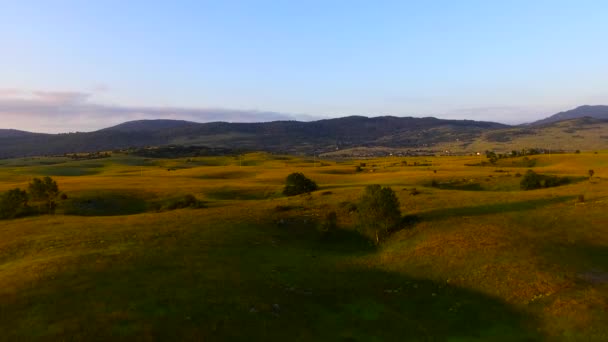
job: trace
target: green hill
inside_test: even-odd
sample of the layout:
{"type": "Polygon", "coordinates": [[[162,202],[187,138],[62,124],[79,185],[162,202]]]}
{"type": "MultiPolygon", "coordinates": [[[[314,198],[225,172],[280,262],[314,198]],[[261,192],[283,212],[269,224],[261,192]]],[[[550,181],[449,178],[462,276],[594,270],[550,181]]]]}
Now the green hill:
{"type": "Polygon", "coordinates": [[[571,177],[577,180],[559,187],[527,191],[519,190],[519,174],[528,168],[506,159],[495,166],[472,166],[486,157],[410,157],[405,161],[387,158],[337,162],[255,153],[236,158],[227,156],[168,159],[153,159],[117,154],[105,159],[72,161],[65,158],[31,158],[0,161],[0,192],[15,187],[25,188],[32,177],[52,174],[68,197],[60,203],[56,214],[0,221],[0,330],[5,340],[214,340],[317,341],[321,340],[384,341],[407,340],[570,340],[603,341],[607,335],[608,273],[606,266],[608,246],[608,189],[604,175],[608,173],[605,153],[590,153],[534,156],[537,173],[571,177]],[[351,211],[366,185],[376,183],[394,188],[407,221],[378,247],[357,232],[357,215],[351,211]],[[282,197],[285,176],[298,170],[318,182],[320,189],[307,196],[282,197]],[[189,193],[205,203],[204,208],[167,210],[165,204],[189,193]],[[328,211],[336,211],[338,230],[323,236],[316,227],[328,211]],[[593,179],[580,179],[590,168],[596,170],[593,179]],[[354,172],[364,162],[361,172],[354,172]]]}

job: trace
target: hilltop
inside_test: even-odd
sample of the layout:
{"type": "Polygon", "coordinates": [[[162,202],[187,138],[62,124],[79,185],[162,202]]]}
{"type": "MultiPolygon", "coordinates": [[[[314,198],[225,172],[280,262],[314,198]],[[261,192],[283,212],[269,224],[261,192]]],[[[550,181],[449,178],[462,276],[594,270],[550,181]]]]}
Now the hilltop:
{"type": "Polygon", "coordinates": [[[155,119],[153,120],[138,120],[125,122],[117,125],[100,130],[100,131],[127,132],[149,132],[160,131],[170,129],[179,128],[198,125],[198,123],[182,120],[155,119]]]}
{"type": "Polygon", "coordinates": [[[604,105],[583,105],[585,106],[580,106],[571,110],[560,112],[541,120],[536,121],[531,124],[536,126],[541,125],[557,122],[565,120],[575,119],[587,117],[599,119],[604,119],[608,120],[608,106],[604,105]]]}

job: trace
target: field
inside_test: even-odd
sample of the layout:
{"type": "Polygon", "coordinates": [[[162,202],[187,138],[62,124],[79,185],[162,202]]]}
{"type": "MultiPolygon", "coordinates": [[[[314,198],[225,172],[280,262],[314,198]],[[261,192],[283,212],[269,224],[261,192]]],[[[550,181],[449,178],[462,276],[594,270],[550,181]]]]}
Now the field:
{"type": "Polygon", "coordinates": [[[0,340],[190,340],[335,341],[474,340],[513,341],[525,340],[608,341],[608,177],[608,151],[501,159],[493,166],[476,166],[486,157],[410,157],[333,161],[254,153],[235,156],[170,159],[150,159],[121,155],[95,160],[71,161],[65,158],[35,158],[0,160],[0,191],[26,186],[33,177],[52,176],[69,198],[61,202],[55,214],[0,221],[0,340]],[[369,184],[389,185],[397,193],[403,214],[413,219],[377,246],[357,232],[357,214],[348,211],[369,184]],[[519,190],[520,177],[531,165],[537,173],[572,177],[570,185],[527,191],[519,190]],[[286,197],[281,194],[286,175],[300,171],[317,182],[321,188],[309,195],[286,197]],[[206,205],[199,209],[157,210],[161,204],[190,193],[206,205]],[[337,211],[339,230],[329,237],[321,237],[316,224],[328,211],[337,211]],[[594,169],[595,175],[589,180],[587,170],[594,169]],[[354,169],[364,163],[361,173],[354,169]]]}

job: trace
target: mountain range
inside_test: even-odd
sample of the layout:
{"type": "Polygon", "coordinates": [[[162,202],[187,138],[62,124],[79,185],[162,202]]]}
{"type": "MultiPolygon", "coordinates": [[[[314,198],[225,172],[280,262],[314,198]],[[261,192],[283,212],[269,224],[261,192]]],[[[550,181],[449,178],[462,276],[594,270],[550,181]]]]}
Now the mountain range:
{"type": "Polygon", "coordinates": [[[171,145],[202,146],[243,150],[261,150],[277,153],[291,153],[300,154],[345,152],[355,148],[372,148],[403,149],[433,152],[450,150],[458,154],[488,149],[509,150],[513,148],[587,149],[608,148],[608,106],[582,106],[526,125],[512,126],[493,122],[464,120],[446,120],[429,117],[422,118],[385,116],[375,117],[352,116],[308,122],[290,121],[279,121],[259,123],[232,123],[222,122],[200,123],[177,120],[143,120],[127,122],[93,132],[57,134],[32,133],[10,129],[0,129],[0,158],[103,151],[128,148],[171,145]]]}
{"type": "Polygon", "coordinates": [[[531,125],[539,125],[557,122],[560,121],[588,117],[599,119],[608,119],[608,106],[604,105],[598,105],[592,106],[588,105],[584,105],[571,110],[566,111],[558,113],[544,119],[536,121],[531,125]]]}

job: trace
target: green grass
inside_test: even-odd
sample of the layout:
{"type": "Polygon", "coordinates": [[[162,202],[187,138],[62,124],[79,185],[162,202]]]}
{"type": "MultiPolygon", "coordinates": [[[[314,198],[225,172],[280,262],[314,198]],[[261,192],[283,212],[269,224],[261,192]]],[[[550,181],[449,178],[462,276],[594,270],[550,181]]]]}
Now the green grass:
{"type": "Polygon", "coordinates": [[[604,341],[608,335],[608,265],[608,192],[606,154],[538,156],[536,172],[581,178],[592,168],[597,176],[559,187],[527,191],[518,190],[517,168],[468,166],[476,157],[407,158],[409,162],[432,162],[432,168],[401,166],[392,158],[364,161],[378,167],[375,173],[340,174],[342,170],[353,169],[360,161],[325,162],[329,166],[315,167],[296,158],[251,154],[242,158],[256,162],[242,166],[232,158],[200,158],[188,168],[166,171],[185,160],[157,160],[142,166],[143,159],[117,155],[103,160],[30,165],[17,168],[12,160],[0,165],[0,190],[25,186],[32,177],[45,174],[49,167],[96,170],[96,174],[54,176],[69,199],[61,202],[57,214],[0,221],[0,330],[5,340],[156,340],[377,341],[565,340],[604,341]],[[378,247],[357,233],[357,217],[342,202],[356,203],[365,185],[375,183],[394,186],[404,214],[417,217],[378,247]],[[311,194],[286,198],[280,194],[286,175],[300,171],[317,182],[322,189],[311,194]],[[189,193],[206,202],[207,208],[155,212],[151,207],[156,203],[167,203],[189,193]],[[317,224],[329,210],[338,212],[338,231],[325,237],[317,231],[317,224]],[[433,179],[453,186],[446,188],[426,187],[433,179]],[[421,194],[409,195],[414,186],[421,194]],[[458,185],[477,184],[481,189],[458,185]],[[575,199],[584,194],[584,204],[575,199]]]}

